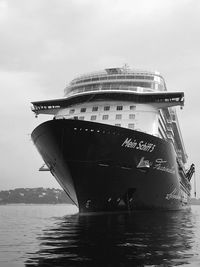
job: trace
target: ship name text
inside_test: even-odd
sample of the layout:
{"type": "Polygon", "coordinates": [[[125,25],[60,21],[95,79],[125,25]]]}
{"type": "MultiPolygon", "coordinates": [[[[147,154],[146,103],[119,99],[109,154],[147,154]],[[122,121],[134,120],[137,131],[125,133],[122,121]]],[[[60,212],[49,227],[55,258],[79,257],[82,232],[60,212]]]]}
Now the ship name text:
{"type": "Polygon", "coordinates": [[[122,144],[121,146],[124,147],[140,150],[148,152],[153,152],[156,146],[156,145],[152,144],[154,143],[149,143],[142,140],[138,142],[139,141],[133,140],[130,138],[126,138],[126,139],[122,144]]]}

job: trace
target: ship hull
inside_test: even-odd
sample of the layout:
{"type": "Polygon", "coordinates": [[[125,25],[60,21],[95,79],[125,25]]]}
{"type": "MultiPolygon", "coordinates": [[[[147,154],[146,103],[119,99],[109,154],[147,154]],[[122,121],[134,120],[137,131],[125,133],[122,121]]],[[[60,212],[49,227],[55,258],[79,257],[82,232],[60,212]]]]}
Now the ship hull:
{"type": "Polygon", "coordinates": [[[180,185],[178,168],[174,148],[171,143],[151,135],[137,131],[127,129],[103,124],[77,120],[66,120],[54,120],[48,121],[38,126],[32,133],[32,139],[47,166],[52,174],[57,180],[70,198],[79,208],[80,212],[96,212],[143,209],[153,209],[178,210],[187,206],[187,196],[183,196],[180,185]]]}

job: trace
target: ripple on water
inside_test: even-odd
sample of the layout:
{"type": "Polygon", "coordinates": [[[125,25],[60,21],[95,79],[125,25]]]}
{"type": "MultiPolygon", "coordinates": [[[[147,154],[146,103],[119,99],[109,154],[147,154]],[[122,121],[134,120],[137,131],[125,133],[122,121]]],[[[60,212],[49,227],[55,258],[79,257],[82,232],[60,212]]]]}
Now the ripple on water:
{"type": "Polygon", "coordinates": [[[179,265],[196,266],[200,265],[199,249],[200,245],[200,206],[192,206],[191,211],[168,212],[140,212],[116,214],[87,215],[83,216],[76,214],[77,210],[72,206],[64,205],[40,205],[22,206],[15,205],[11,206],[0,206],[0,227],[1,231],[0,246],[0,266],[10,267],[19,265],[34,266],[146,266],[152,266],[164,264],[167,266],[179,265]]]}

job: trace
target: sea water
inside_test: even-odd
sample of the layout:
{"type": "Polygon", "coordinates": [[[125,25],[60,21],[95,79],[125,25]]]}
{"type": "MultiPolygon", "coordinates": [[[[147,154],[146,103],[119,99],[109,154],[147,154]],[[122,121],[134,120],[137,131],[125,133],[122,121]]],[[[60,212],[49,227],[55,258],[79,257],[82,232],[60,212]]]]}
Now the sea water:
{"type": "Polygon", "coordinates": [[[153,211],[145,212],[97,214],[78,215],[76,206],[70,205],[5,205],[0,207],[0,267],[37,266],[137,266],[200,266],[200,206],[191,206],[191,209],[182,211],[158,212],[153,211]]]}

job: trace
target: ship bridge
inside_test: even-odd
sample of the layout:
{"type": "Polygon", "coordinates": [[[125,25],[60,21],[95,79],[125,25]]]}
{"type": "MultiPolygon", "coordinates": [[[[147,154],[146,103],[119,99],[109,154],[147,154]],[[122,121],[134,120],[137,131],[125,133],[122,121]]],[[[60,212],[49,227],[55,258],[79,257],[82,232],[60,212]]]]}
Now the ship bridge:
{"type": "Polygon", "coordinates": [[[157,72],[142,71],[136,70],[131,70],[127,68],[110,68],[103,71],[95,72],[85,75],[80,76],[73,80],[71,82],[64,90],[66,96],[74,95],[74,94],[86,92],[91,91],[112,90],[135,91],[151,92],[156,91],[167,91],[166,86],[163,77],[157,72]]]}
{"type": "Polygon", "coordinates": [[[106,91],[101,91],[85,92],[80,94],[72,95],[71,96],[58,99],[32,102],[32,110],[36,115],[41,114],[50,114],[55,115],[59,109],[68,107],[77,104],[92,102],[97,101],[126,101],[134,103],[144,104],[148,104],[153,106],[159,109],[164,108],[175,106],[184,106],[184,92],[148,92],[144,93],[136,92],[131,92],[120,90],[114,90],[112,91],[108,90],[106,91]]]}

